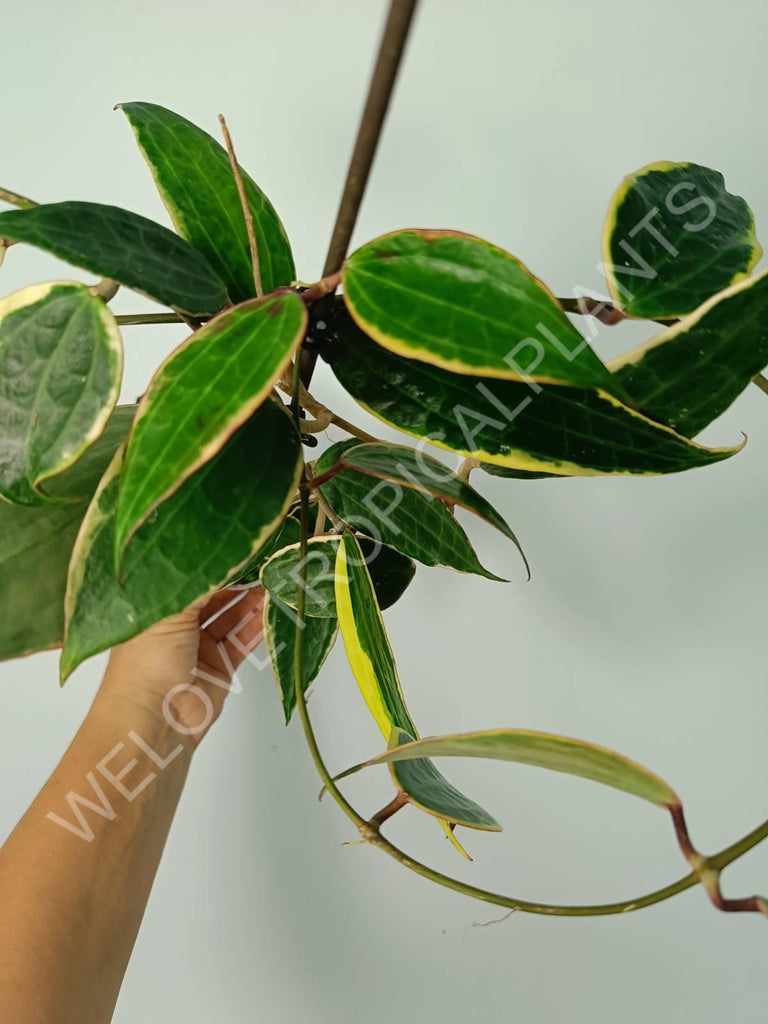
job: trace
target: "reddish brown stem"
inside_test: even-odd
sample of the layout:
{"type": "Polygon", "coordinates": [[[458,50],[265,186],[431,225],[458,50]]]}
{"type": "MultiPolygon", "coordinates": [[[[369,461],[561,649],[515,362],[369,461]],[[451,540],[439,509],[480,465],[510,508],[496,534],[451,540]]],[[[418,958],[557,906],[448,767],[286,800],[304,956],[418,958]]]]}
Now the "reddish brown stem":
{"type": "Polygon", "coordinates": [[[720,884],[721,868],[716,866],[712,860],[699,853],[692,844],[681,804],[677,804],[669,807],[679,846],[699,879],[714,906],[724,912],[765,912],[765,902],[759,897],[727,898],[723,896],[720,884]]]}
{"type": "Polygon", "coordinates": [[[408,798],[401,790],[385,807],[372,816],[368,824],[378,828],[387,820],[408,803],[408,798]]]}
{"type": "MultiPolygon", "coordinates": [[[[612,326],[628,319],[634,319],[619,308],[607,301],[595,299],[588,296],[581,296],[577,298],[557,298],[557,302],[565,312],[582,315],[590,315],[607,325],[612,326]]],[[[678,318],[652,318],[653,322],[668,325],[678,322],[678,318]]]]}
{"type": "Polygon", "coordinates": [[[304,302],[308,304],[315,301],[332,292],[337,288],[341,281],[341,271],[324,277],[318,282],[310,286],[300,293],[300,296],[304,302]]]}
{"type": "Polygon", "coordinates": [[[307,482],[310,487],[317,488],[331,479],[345,467],[341,460],[339,460],[324,473],[317,477],[312,478],[308,478],[307,482]]]}

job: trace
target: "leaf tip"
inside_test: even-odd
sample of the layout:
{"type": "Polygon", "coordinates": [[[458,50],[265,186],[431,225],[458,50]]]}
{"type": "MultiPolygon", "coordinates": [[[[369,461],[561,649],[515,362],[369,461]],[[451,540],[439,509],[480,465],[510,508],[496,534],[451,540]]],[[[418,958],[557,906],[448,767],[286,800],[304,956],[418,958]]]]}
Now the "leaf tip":
{"type": "Polygon", "coordinates": [[[59,665],[59,685],[62,689],[75,668],[77,663],[73,661],[65,646],[62,650],[59,665]]]}

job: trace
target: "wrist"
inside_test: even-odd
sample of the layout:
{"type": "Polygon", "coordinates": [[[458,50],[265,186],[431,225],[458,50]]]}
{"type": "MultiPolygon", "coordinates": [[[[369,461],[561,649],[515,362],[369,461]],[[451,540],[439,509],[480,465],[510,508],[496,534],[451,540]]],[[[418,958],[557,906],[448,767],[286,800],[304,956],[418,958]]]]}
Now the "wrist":
{"type": "Polygon", "coordinates": [[[140,686],[113,685],[108,670],[87,717],[97,723],[104,736],[112,736],[125,743],[155,751],[160,759],[167,760],[173,752],[175,758],[182,754],[189,759],[196,746],[196,737],[181,725],[173,714],[173,692],[169,690],[170,698],[166,700],[165,694],[147,690],[140,686]]]}

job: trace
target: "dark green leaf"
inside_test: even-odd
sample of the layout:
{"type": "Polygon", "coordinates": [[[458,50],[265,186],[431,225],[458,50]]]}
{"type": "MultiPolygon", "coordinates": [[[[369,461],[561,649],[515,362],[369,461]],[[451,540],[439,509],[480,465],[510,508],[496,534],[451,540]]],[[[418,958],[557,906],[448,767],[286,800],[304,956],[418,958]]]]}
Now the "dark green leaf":
{"type": "Polygon", "coordinates": [[[414,489],[425,496],[443,500],[450,504],[457,504],[473,512],[498,529],[514,543],[527,563],[517,538],[503,518],[484,497],[442,463],[426,453],[404,446],[380,443],[367,443],[347,447],[340,453],[339,460],[341,464],[359,473],[414,489]]]}
{"type": "Polygon", "coordinates": [[[375,341],[396,354],[459,373],[576,384],[611,386],[610,375],[583,337],[570,322],[549,290],[510,254],[478,238],[449,231],[404,230],[383,236],[358,249],[348,260],[343,274],[344,300],[357,323],[375,341]]]}
{"type": "Polygon", "coordinates": [[[117,453],[93,499],[77,539],[70,568],[66,602],[66,639],[61,665],[62,680],[85,658],[131,638],[156,622],[189,606],[193,601],[211,594],[251,559],[284,516],[296,488],[302,467],[300,441],[289,416],[276,402],[266,402],[229,440],[219,453],[188,479],[138,530],[125,555],[119,581],[114,570],[114,533],[115,511],[123,451],[117,453]]]}
{"type": "Polygon", "coordinates": [[[625,178],[611,200],[603,232],[603,263],[612,300],[634,317],[665,318],[684,316],[753,269],[763,252],[755,236],[753,213],[743,199],[727,192],[721,173],[693,163],[660,162],[652,163],[625,178]]]}
{"type": "Polygon", "coordinates": [[[490,475],[503,478],[518,479],[565,479],[565,477],[558,477],[554,474],[513,469],[488,463],[481,463],[479,468],[490,475]]]}
{"type": "MultiPolygon", "coordinates": [[[[161,106],[143,102],[121,104],[134,132],[177,231],[204,255],[226,284],[232,301],[238,303],[256,295],[246,227],[239,197],[226,150],[209,135],[186,119],[161,106]]],[[[295,277],[294,263],[285,230],[269,200],[245,171],[240,168],[254,224],[264,294],[292,283],[295,277]]]]}
{"type": "MultiPolygon", "coordinates": [[[[339,536],[310,538],[307,551],[306,616],[335,617],[334,568],[339,541],[339,536]]],[[[369,537],[361,536],[359,540],[367,560],[380,607],[386,609],[399,600],[415,574],[415,567],[412,561],[392,548],[376,542],[369,537]]],[[[291,607],[296,609],[298,600],[300,555],[298,542],[280,550],[263,564],[260,577],[263,585],[272,595],[291,607]]]]}
{"type": "Polygon", "coordinates": [[[39,485],[70,467],[101,434],[118,398],[122,369],[122,345],[115,321],[107,306],[82,285],[55,282],[27,287],[0,302],[0,497],[24,505],[39,505],[45,500],[39,485]]]}
{"type": "Polygon", "coordinates": [[[64,600],[68,565],[74,541],[88,506],[88,500],[117,447],[127,433],[135,410],[135,405],[116,408],[100,438],[86,450],[78,461],[65,472],[49,481],[47,490],[66,500],[31,509],[0,502],[0,660],[62,645],[64,631],[64,600]]]}
{"type": "Polygon", "coordinates": [[[261,568],[270,557],[278,551],[290,545],[297,544],[300,539],[300,526],[299,521],[289,515],[276,529],[265,544],[260,548],[256,555],[237,576],[232,585],[246,587],[259,584],[261,568]]]}
{"type": "MultiPolygon", "coordinates": [[[[264,639],[277,685],[281,695],[286,724],[290,721],[296,702],[294,676],[294,661],[297,617],[295,610],[268,594],[264,606],[264,639]]],[[[338,630],[338,620],[334,617],[306,617],[302,629],[302,688],[304,693],[319,672],[335,641],[338,630]]]]}
{"type": "MultiPolygon", "coordinates": [[[[386,634],[370,576],[360,547],[354,535],[344,534],[338,549],[336,565],[336,603],[341,631],[350,664],[363,697],[389,745],[411,742],[418,734],[406,706],[392,651],[386,634]]],[[[500,831],[500,826],[489,813],[455,789],[428,760],[411,763],[402,771],[400,765],[393,765],[391,771],[394,783],[414,804],[446,821],[493,831],[500,831]]]]}
{"type": "Polygon", "coordinates": [[[389,424],[443,448],[507,468],[560,475],[651,474],[676,472],[718,462],[734,454],[739,448],[705,448],[648,419],[602,391],[536,384],[536,391],[521,382],[465,377],[384,351],[347,320],[339,319],[335,338],[326,355],[338,380],[363,407],[389,424]]]}
{"type": "Polygon", "coordinates": [[[29,209],[0,213],[0,236],[36,246],[72,264],[135,289],[153,299],[193,316],[215,314],[228,302],[226,286],[207,261],[197,250],[168,229],[142,216],[113,206],[75,201],[35,206],[29,209]]]}
{"type": "MultiPolygon", "coordinates": [[[[321,493],[335,513],[352,527],[378,539],[406,555],[427,565],[448,567],[460,572],[474,573],[492,580],[506,582],[482,567],[466,534],[443,501],[398,483],[382,479],[374,484],[364,475],[350,469],[343,469],[319,487],[321,493]]],[[[315,471],[317,476],[324,474],[350,449],[360,444],[355,438],[332,445],[317,461],[315,471]]]]}
{"type": "Polygon", "coordinates": [[[607,748],[557,735],[521,730],[499,729],[427,738],[391,749],[366,762],[344,772],[339,778],[348,776],[366,766],[432,757],[472,757],[510,761],[558,771],[592,780],[639,797],[666,808],[679,805],[679,798],[666,782],[642,766],[607,748]]]}
{"type": "Polygon", "coordinates": [[[286,368],[305,333],[307,318],[306,307],[296,293],[288,291],[261,299],[252,300],[225,311],[177,348],[159,368],[140,404],[126,454],[116,518],[115,541],[118,561],[129,538],[150,513],[220,449],[227,439],[269,395],[275,381],[286,368]]]}
{"type": "Polygon", "coordinates": [[[708,300],[697,310],[635,349],[613,360],[609,366],[643,413],[687,436],[694,436],[724,411],[768,363],[768,270],[754,277],[746,278],[708,300]]]}

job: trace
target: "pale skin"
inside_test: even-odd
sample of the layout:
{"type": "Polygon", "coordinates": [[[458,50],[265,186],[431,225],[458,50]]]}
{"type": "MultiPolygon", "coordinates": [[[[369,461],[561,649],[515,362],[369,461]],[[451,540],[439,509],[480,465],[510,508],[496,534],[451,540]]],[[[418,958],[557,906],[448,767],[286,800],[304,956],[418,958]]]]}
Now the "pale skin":
{"type": "Polygon", "coordinates": [[[195,750],[222,710],[233,672],[262,638],[262,592],[248,590],[234,607],[221,611],[238,595],[225,591],[160,623],[112,651],[102,684],[80,729],[55,770],[0,851],[0,1003],[3,1019],[19,1024],[106,1024],[110,1021],[174,815],[195,750]],[[89,841],[47,818],[49,811],[76,822],[66,797],[74,791],[99,804],[99,797],[88,781],[89,772],[107,798],[110,816],[82,809],[93,838],[89,841]]]}

